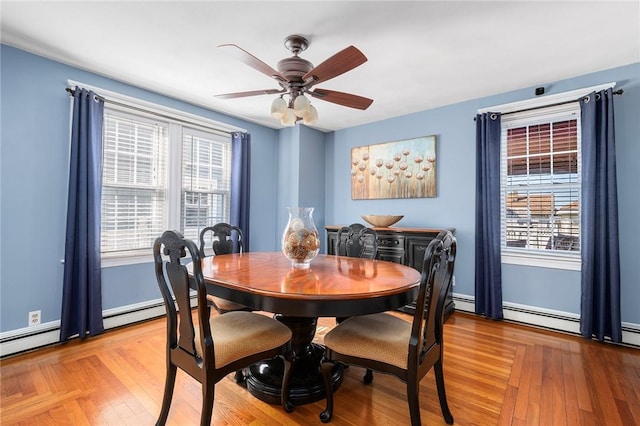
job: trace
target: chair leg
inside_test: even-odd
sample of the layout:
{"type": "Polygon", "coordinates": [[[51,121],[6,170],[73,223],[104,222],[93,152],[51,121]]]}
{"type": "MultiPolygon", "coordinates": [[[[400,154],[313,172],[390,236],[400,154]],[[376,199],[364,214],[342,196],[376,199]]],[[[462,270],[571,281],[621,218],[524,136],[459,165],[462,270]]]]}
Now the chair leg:
{"type": "Polygon", "coordinates": [[[290,400],[290,378],[291,368],[292,362],[283,355],[279,357],[282,359],[284,367],[282,382],[281,397],[281,404],[285,412],[289,413],[293,411],[295,407],[290,400]]]}
{"type": "Polygon", "coordinates": [[[333,411],[333,392],[331,384],[331,374],[333,367],[333,363],[326,361],[322,363],[321,368],[323,380],[325,386],[326,400],[326,406],[325,410],[321,412],[319,416],[321,421],[324,423],[328,423],[332,419],[333,411]]]}
{"type": "Polygon", "coordinates": [[[416,377],[411,377],[407,382],[407,395],[410,414],[411,424],[413,426],[421,426],[421,420],[419,404],[419,396],[418,392],[419,382],[417,382],[416,377]]]}
{"type": "Polygon", "coordinates": [[[454,420],[447,403],[445,388],[444,377],[443,372],[442,359],[439,359],[434,365],[434,371],[435,375],[438,394],[439,399],[442,413],[445,420],[447,424],[453,424],[454,420]]]}
{"type": "Polygon", "coordinates": [[[371,384],[373,380],[373,372],[372,370],[367,368],[365,374],[363,378],[363,382],[366,384],[371,384]]]}
{"type": "Polygon", "coordinates": [[[215,382],[205,380],[202,384],[202,404],[201,419],[200,426],[210,426],[211,424],[214,401],[215,387],[215,382]]]}
{"type": "Polygon", "coordinates": [[[172,399],[174,388],[177,370],[176,366],[170,363],[168,363],[167,367],[165,383],[162,405],[160,414],[155,426],[161,426],[165,425],[168,415],[172,399]]]}
{"type": "Polygon", "coordinates": [[[245,382],[245,376],[242,369],[240,369],[235,372],[234,379],[236,383],[237,384],[241,384],[245,382]]]}

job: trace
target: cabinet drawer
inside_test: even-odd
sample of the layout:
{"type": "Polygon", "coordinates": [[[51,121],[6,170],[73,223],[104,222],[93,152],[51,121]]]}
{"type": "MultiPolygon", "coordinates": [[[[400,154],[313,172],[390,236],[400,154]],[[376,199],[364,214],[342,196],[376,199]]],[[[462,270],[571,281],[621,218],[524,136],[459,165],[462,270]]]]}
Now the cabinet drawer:
{"type": "Polygon", "coordinates": [[[400,235],[378,235],[378,249],[377,258],[381,260],[389,261],[402,264],[405,264],[406,258],[404,248],[404,236],[400,235]]]}
{"type": "Polygon", "coordinates": [[[405,259],[404,252],[399,250],[391,250],[379,249],[376,258],[380,260],[389,261],[401,264],[405,264],[405,259]]]}
{"type": "Polygon", "coordinates": [[[397,249],[404,250],[404,236],[398,235],[378,235],[378,249],[384,248],[393,249],[393,248],[397,249]]]}

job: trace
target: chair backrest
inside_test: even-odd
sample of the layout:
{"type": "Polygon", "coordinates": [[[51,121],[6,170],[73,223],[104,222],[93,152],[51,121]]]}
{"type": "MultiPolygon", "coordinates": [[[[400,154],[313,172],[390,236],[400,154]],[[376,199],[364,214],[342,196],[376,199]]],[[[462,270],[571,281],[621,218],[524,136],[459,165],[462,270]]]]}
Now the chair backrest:
{"type": "Polygon", "coordinates": [[[358,223],[354,223],[349,226],[341,228],[337,234],[335,254],[343,256],[376,259],[378,245],[377,234],[375,230],[358,223]]]}
{"type": "Polygon", "coordinates": [[[204,228],[200,233],[200,256],[205,258],[205,250],[207,245],[206,240],[207,233],[211,232],[211,247],[216,255],[235,253],[243,253],[243,237],[242,230],[237,226],[233,226],[227,223],[221,223],[223,222],[204,228]]]}
{"type": "MultiPolygon", "coordinates": [[[[210,325],[210,308],[207,303],[205,286],[201,268],[201,258],[199,250],[193,241],[184,238],[182,234],[176,231],[166,231],[156,239],[153,248],[156,278],[167,310],[167,341],[169,356],[172,352],[180,351],[189,355],[193,358],[193,363],[180,366],[196,378],[201,368],[198,364],[196,346],[194,321],[192,316],[190,291],[195,289],[197,293],[197,311],[199,339],[202,343],[202,358],[205,367],[214,365],[214,353],[210,325]],[[190,277],[186,267],[188,256],[193,266],[193,276],[190,277]],[[175,296],[175,305],[173,300],[175,296]]],[[[187,360],[182,355],[180,359],[187,360]]]]}
{"type": "Polygon", "coordinates": [[[419,292],[416,302],[409,348],[409,366],[417,365],[421,375],[430,369],[434,361],[440,357],[442,352],[442,339],[444,320],[444,308],[446,301],[446,296],[451,284],[454,268],[457,245],[456,239],[450,231],[441,231],[435,239],[431,241],[425,252],[419,292]],[[424,364],[424,369],[420,369],[424,364]]]}

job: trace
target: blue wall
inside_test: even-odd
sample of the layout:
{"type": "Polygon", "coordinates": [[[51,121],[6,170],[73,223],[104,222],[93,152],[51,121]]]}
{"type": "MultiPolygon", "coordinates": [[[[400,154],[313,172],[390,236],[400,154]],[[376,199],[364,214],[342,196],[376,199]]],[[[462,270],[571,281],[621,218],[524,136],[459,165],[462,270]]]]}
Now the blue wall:
{"type": "MultiPolygon", "coordinates": [[[[456,286],[452,291],[462,295],[474,295],[475,125],[473,119],[478,109],[533,98],[535,91],[532,87],[525,89],[469,101],[338,131],[327,138],[327,180],[326,223],[331,224],[346,224],[359,221],[362,214],[404,214],[404,219],[397,225],[408,227],[455,227],[458,241],[458,256],[456,262],[456,286]],[[437,177],[438,198],[395,200],[351,200],[350,186],[343,183],[350,181],[350,150],[354,147],[421,136],[436,135],[438,164],[437,177]]],[[[624,95],[615,98],[621,265],[622,322],[640,324],[640,260],[638,245],[640,238],[640,193],[637,186],[640,179],[640,63],[562,81],[546,83],[547,95],[617,81],[617,88],[624,88],[624,95]]],[[[580,310],[580,273],[574,271],[510,265],[503,265],[503,301],[577,314],[580,310]]]]}
{"type": "MultiPolygon", "coordinates": [[[[45,59],[5,45],[1,45],[1,101],[0,238],[0,332],[26,327],[28,311],[41,310],[43,323],[60,319],[63,267],[60,261],[64,254],[69,145],[70,101],[65,89],[68,79],[74,80],[246,129],[252,137],[252,183],[251,250],[274,250],[274,225],[276,218],[278,131],[261,126],[117,82],[113,80],[45,59]]],[[[110,309],[160,298],[151,263],[108,268],[103,269],[103,308],[110,309]]]]}
{"type": "MultiPolygon", "coordinates": [[[[1,54],[0,238],[0,332],[26,328],[28,311],[41,309],[43,322],[59,320],[63,270],[60,260],[63,256],[68,164],[70,102],[65,90],[67,78],[247,129],[252,139],[251,185],[251,251],[279,250],[281,234],[287,219],[286,206],[304,204],[315,207],[314,218],[320,231],[327,224],[347,224],[361,220],[360,214],[405,214],[400,226],[455,227],[459,243],[455,293],[474,296],[473,269],[475,178],[475,129],[473,119],[478,108],[532,98],[533,88],[497,95],[325,134],[302,126],[277,131],[137,88],[2,45],[1,54]],[[438,197],[430,199],[387,200],[351,200],[349,162],[352,147],[422,136],[437,134],[438,176],[438,197]]],[[[623,321],[640,325],[640,260],[636,244],[640,239],[640,196],[636,185],[640,180],[640,143],[640,63],[545,85],[550,94],[613,81],[626,92],[615,100],[620,210],[623,321]]],[[[505,301],[575,313],[579,312],[579,274],[575,272],[509,265],[503,268],[505,301]]],[[[109,268],[103,270],[103,290],[104,310],[159,299],[151,263],[109,268]]]]}

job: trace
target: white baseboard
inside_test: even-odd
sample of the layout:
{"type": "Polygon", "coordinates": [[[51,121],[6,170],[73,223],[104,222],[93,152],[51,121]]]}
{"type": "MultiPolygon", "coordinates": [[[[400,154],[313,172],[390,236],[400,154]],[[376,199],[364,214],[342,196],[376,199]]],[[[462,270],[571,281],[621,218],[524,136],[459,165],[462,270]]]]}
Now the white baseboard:
{"type": "MultiPolygon", "coordinates": [[[[570,333],[580,335],[580,319],[578,314],[513,303],[505,302],[503,305],[503,311],[504,319],[522,323],[570,333]]],[[[622,322],[622,340],[624,344],[636,346],[640,346],[640,324],[622,322]]],[[[453,297],[455,305],[455,310],[473,313],[475,312],[475,298],[468,296],[453,293],[453,297]]]]}
{"type": "MultiPolygon", "coordinates": [[[[10,355],[23,352],[28,351],[52,344],[58,343],[60,339],[60,320],[40,324],[36,326],[32,326],[0,333],[0,358],[10,355]]],[[[162,298],[150,301],[129,305],[118,308],[103,310],[103,321],[105,329],[110,329],[158,317],[165,315],[166,311],[162,298]]],[[[193,300],[196,298],[192,297],[192,304],[194,306],[193,300]]]]}
{"type": "MultiPolygon", "coordinates": [[[[579,336],[579,316],[571,313],[512,303],[504,303],[503,308],[504,318],[513,321],[571,333],[579,336]]],[[[0,333],[0,358],[18,353],[32,350],[59,342],[60,320],[0,333]]],[[[162,299],[120,307],[103,311],[104,325],[105,329],[110,329],[158,317],[165,315],[165,308],[162,299]]],[[[622,323],[623,343],[640,347],[640,324],[622,323]]],[[[475,309],[474,297],[454,293],[453,297],[456,310],[473,313],[475,309]]]]}

